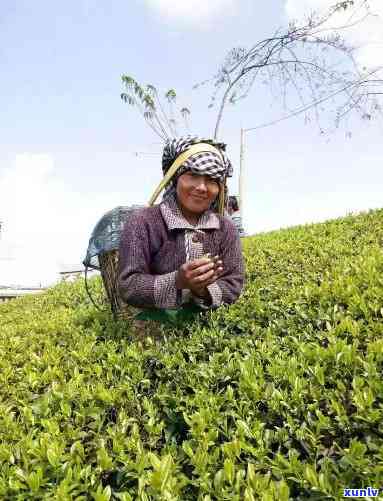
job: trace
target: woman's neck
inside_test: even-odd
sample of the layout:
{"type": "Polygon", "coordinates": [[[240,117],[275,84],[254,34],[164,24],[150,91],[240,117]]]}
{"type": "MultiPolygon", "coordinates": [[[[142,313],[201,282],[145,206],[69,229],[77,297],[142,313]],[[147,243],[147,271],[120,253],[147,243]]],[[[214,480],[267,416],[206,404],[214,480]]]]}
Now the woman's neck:
{"type": "Polygon", "coordinates": [[[192,213],[188,211],[181,207],[180,208],[182,213],[184,217],[191,225],[195,226],[197,225],[200,218],[200,215],[198,214],[192,213]]]}

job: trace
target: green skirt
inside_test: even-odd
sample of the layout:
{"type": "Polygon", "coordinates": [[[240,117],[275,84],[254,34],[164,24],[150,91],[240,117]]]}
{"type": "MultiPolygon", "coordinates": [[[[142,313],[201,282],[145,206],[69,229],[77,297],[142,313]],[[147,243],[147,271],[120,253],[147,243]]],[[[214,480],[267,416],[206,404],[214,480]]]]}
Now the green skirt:
{"type": "Polygon", "coordinates": [[[189,303],[184,305],[179,309],[176,310],[172,309],[148,309],[137,314],[134,318],[136,320],[150,320],[159,322],[165,324],[176,325],[180,325],[184,323],[192,320],[196,318],[198,314],[205,311],[205,310],[194,304],[189,303]]]}

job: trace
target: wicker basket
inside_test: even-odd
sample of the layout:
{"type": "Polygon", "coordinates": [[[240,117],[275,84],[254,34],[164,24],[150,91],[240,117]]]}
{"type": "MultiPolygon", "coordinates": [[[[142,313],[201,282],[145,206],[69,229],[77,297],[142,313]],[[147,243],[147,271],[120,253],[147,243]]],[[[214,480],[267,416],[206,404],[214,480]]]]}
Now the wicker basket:
{"type": "Polygon", "coordinates": [[[103,283],[110,306],[112,312],[115,318],[132,318],[135,312],[134,312],[132,307],[123,302],[118,292],[118,270],[119,250],[113,250],[99,255],[100,270],[103,283]]]}
{"type": "Polygon", "coordinates": [[[137,340],[142,340],[148,337],[157,337],[161,338],[163,334],[161,326],[158,322],[149,322],[135,319],[136,315],[143,310],[126,304],[120,297],[118,291],[118,270],[119,250],[114,250],[102,253],[98,256],[99,260],[101,275],[108,302],[112,312],[115,321],[122,320],[129,320],[129,334],[134,335],[137,340]]]}

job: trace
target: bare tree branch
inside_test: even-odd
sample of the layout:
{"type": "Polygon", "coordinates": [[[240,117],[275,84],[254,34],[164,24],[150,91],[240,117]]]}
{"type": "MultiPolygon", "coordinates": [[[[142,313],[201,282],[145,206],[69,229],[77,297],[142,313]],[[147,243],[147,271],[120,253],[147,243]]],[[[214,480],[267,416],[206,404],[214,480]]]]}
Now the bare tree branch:
{"type": "Polygon", "coordinates": [[[369,86],[373,81],[368,77],[372,75],[362,72],[355,60],[354,53],[359,48],[348,45],[340,34],[347,30],[365,22],[372,14],[369,8],[368,0],[344,0],[336,3],[323,14],[312,13],[301,26],[292,21],[287,28],[277,30],[273,36],[257,42],[249,49],[241,47],[231,49],[213,80],[215,89],[209,107],[213,107],[219,92],[221,94],[214,136],[217,139],[225,108],[228,103],[234,104],[248,95],[254,86],[259,85],[261,78],[267,75],[267,83],[272,94],[276,83],[285,109],[289,108],[289,100],[298,100],[305,111],[314,110],[318,125],[320,117],[320,105],[336,97],[338,112],[336,118],[337,123],[353,109],[360,114],[371,115],[373,110],[372,100],[383,93],[382,80],[375,80],[377,86],[382,85],[382,92],[369,86]],[[346,11],[350,12],[345,22],[335,28],[330,27],[339,19],[338,14],[346,11]]]}
{"type": "MultiPolygon", "coordinates": [[[[269,122],[263,123],[259,125],[246,130],[256,130],[262,128],[268,127],[289,119],[305,112],[313,107],[323,103],[341,93],[353,87],[357,88],[362,82],[358,80],[357,82],[353,82],[346,86],[314,102],[313,102],[306,106],[299,108],[288,114],[278,119],[269,122]]],[[[376,72],[376,71],[370,73],[372,74],[376,72]]]]}

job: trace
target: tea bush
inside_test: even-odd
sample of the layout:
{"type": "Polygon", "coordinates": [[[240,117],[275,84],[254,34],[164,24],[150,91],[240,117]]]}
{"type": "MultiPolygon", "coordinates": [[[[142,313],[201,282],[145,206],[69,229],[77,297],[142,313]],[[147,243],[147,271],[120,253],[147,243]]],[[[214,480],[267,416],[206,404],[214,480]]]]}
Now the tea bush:
{"type": "MultiPolygon", "coordinates": [[[[381,487],[383,478],[383,209],[331,221],[261,234],[243,240],[248,280],[244,292],[237,304],[211,312],[179,328],[162,326],[151,336],[152,323],[146,323],[146,333],[135,334],[129,321],[114,322],[108,312],[97,312],[88,299],[81,279],[71,284],[61,283],[42,295],[19,299],[0,305],[0,498],[6,500],[182,500],[289,500],[341,499],[344,487],[381,487]]],[[[91,280],[92,294],[101,295],[100,279],[91,280]]]]}

